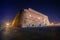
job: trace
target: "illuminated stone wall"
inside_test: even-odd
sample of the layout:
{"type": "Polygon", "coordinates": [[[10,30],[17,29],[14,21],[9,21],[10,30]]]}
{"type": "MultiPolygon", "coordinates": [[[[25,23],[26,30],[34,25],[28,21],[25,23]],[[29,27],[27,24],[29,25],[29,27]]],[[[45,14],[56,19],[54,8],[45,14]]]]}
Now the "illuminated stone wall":
{"type": "MultiPolygon", "coordinates": [[[[39,12],[36,11],[34,10],[29,8],[29,9],[24,9],[24,11],[22,12],[22,19],[18,17],[21,17],[21,16],[19,16],[14,19],[15,20],[17,21],[17,18],[19,21],[18,22],[14,22],[14,24],[13,25],[18,25],[19,24],[20,25],[21,23],[22,27],[26,27],[29,26],[29,27],[46,26],[49,25],[49,20],[48,20],[48,17],[45,15],[39,12]],[[21,20],[21,22],[19,22],[21,20]],[[16,24],[15,24],[16,23],[16,24]]],[[[20,14],[19,14],[20,15],[20,14]]]]}
{"type": "Polygon", "coordinates": [[[43,13],[40,13],[36,11],[29,8],[27,11],[27,9],[23,10],[25,11],[23,19],[24,19],[23,27],[24,25],[24,27],[27,26],[33,27],[32,26],[34,27],[39,26],[45,26],[49,25],[49,21],[47,16],[42,14],[43,13]]]}

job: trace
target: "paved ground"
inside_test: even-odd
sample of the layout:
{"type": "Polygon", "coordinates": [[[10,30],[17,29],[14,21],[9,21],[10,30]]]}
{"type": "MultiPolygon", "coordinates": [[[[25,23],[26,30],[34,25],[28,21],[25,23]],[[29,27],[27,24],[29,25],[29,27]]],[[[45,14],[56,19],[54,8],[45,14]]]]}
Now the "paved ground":
{"type": "MultiPolygon", "coordinates": [[[[31,28],[33,27],[29,28],[22,28],[16,27],[18,28],[11,28],[5,33],[8,33],[4,36],[6,36],[6,40],[59,40],[60,38],[60,27],[43,27],[31,28]]],[[[4,40],[5,40],[5,39],[4,38],[4,40]]]]}

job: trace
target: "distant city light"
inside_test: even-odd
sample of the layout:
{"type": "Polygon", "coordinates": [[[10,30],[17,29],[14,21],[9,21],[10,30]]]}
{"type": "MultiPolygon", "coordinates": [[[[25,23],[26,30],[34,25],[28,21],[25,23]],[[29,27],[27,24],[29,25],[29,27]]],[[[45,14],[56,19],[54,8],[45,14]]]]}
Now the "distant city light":
{"type": "Polygon", "coordinates": [[[55,24],[53,22],[50,24],[55,24]]]}
{"type": "Polygon", "coordinates": [[[7,21],[6,26],[10,26],[10,23],[8,22],[7,21]]]}
{"type": "Polygon", "coordinates": [[[6,23],[7,26],[9,26],[9,23],[6,23]]]}

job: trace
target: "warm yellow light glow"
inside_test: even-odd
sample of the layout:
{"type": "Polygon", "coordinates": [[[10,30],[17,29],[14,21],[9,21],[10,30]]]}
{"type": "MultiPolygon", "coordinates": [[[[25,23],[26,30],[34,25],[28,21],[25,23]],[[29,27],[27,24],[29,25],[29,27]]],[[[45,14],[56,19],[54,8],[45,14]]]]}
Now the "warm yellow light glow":
{"type": "Polygon", "coordinates": [[[30,14],[29,16],[31,17],[33,15],[30,14]]]}
{"type": "Polygon", "coordinates": [[[55,24],[53,22],[50,24],[55,24]]]}
{"type": "Polygon", "coordinates": [[[37,18],[40,19],[40,17],[37,18]]]}
{"type": "Polygon", "coordinates": [[[6,22],[6,26],[9,26],[10,25],[9,21],[7,24],[6,22]]]}

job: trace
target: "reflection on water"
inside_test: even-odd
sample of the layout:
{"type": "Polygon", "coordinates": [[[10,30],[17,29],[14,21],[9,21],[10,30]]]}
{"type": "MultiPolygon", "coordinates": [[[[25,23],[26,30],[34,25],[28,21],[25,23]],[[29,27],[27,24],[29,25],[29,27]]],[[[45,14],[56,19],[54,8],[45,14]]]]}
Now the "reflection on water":
{"type": "MultiPolygon", "coordinates": [[[[44,39],[49,40],[58,40],[60,37],[60,27],[29,27],[23,28],[19,27],[21,28],[17,27],[13,27],[15,28],[10,28],[7,30],[2,32],[4,33],[4,34],[2,38],[4,37],[4,39],[2,40],[46,40],[44,39]]],[[[0,36],[0,38],[1,38],[1,37],[0,36]]]]}

